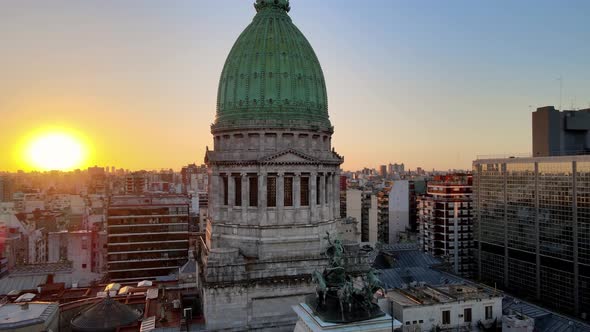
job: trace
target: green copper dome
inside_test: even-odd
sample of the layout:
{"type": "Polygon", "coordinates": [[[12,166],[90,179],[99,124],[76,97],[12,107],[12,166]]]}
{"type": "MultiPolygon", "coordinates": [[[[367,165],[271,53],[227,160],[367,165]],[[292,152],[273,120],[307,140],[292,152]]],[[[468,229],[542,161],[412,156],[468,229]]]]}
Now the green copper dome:
{"type": "Polygon", "coordinates": [[[332,130],[328,114],[328,104],[325,80],[319,61],[312,47],[299,29],[295,26],[287,13],[290,9],[289,0],[257,0],[255,6],[257,13],[252,22],[239,37],[230,52],[222,72],[219,84],[216,119],[212,129],[217,130],[249,128],[282,128],[332,130]]]}

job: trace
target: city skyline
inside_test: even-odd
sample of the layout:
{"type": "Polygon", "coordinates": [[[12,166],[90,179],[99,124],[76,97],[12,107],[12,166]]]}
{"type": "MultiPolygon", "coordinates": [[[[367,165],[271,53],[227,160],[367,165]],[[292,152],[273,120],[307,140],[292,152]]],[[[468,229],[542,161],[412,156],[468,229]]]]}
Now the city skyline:
{"type": "Polygon", "coordinates": [[[567,331],[590,332],[590,108],[587,72],[590,30],[585,23],[590,4],[581,0],[498,0],[493,2],[453,1],[251,0],[242,1],[146,0],[52,0],[8,0],[0,6],[0,74],[0,240],[0,330],[59,331],[331,331],[567,331]]]}
{"type": "MultiPolygon", "coordinates": [[[[562,108],[588,107],[586,92],[590,85],[580,68],[586,66],[589,46],[581,43],[590,33],[582,22],[589,5],[582,1],[569,1],[565,4],[546,1],[502,2],[486,5],[458,1],[450,5],[429,1],[418,5],[375,0],[370,7],[354,1],[323,2],[302,0],[293,2],[292,19],[309,38],[322,64],[327,81],[331,119],[335,127],[334,146],[345,158],[344,169],[351,170],[404,161],[408,168],[467,169],[478,155],[530,152],[531,146],[530,117],[536,106],[559,105],[559,77],[563,78],[562,108]]],[[[128,169],[175,169],[192,162],[202,163],[206,145],[212,147],[209,124],[213,123],[219,74],[235,36],[251,21],[254,10],[250,0],[229,6],[223,2],[178,2],[130,1],[125,3],[58,1],[51,4],[40,4],[33,1],[6,1],[1,11],[7,16],[0,21],[0,37],[7,42],[0,70],[10,78],[0,82],[0,150],[10,152],[0,159],[0,171],[31,170],[22,160],[22,146],[31,134],[47,128],[61,128],[75,132],[87,143],[90,155],[83,168],[95,165],[114,165],[128,169]]]]}

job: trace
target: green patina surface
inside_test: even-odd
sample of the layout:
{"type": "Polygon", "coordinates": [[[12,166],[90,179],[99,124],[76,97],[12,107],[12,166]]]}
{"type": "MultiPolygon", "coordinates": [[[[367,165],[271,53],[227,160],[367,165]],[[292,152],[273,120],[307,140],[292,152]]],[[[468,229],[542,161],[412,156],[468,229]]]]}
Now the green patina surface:
{"type": "Polygon", "coordinates": [[[327,92],[324,76],[318,59],[313,49],[301,31],[295,26],[287,13],[290,9],[289,0],[258,0],[255,5],[257,13],[253,21],[239,37],[230,52],[221,75],[218,93],[217,115],[213,129],[272,127],[316,128],[324,130],[332,128],[329,118],[327,92]]]}

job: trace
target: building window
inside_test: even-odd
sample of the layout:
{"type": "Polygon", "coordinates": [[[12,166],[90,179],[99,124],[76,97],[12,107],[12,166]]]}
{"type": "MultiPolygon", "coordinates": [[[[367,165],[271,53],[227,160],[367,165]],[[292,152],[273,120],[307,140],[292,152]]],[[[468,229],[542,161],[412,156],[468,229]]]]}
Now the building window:
{"type": "Polygon", "coordinates": [[[425,322],[423,320],[419,320],[419,324],[423,324],[425,322]]]}
{"type": "Polygon", "coordinates": [[[224,176],[222,177],[223,185],[223,205],[228,205],[228,178],[224,176]]]}
{"type": "Polygon", "coordinates": [[[444,310],[446,311],[442,311],[442,324],[445,325],[450,325],[451,323],[450,310],[444,310]]]}
{"type": "Polygon", "coordinates": [[[267,206],[270,207],[276,207],[276,182],[277,178],[275,177],[268,177],[267,180],[267,206]]]}
{"type": "Polygon", "coordinates": [[[316,178],[316,204],[319,205],[321,204],[321,200],[320,199],[321,195],[320,189],[321,191],[320,182],[321,178],[322,177],[318,176],[316,178]]]}
{"type": "Polygon", "coordinates": [[[82,268],[85,269],[86,269],[87,265],[88,264],[82,264],[82,268]]]}
{"type": "Polygon", "coordinates": [[[252,207],[257,207],[258,205],[258,178],[256,177],[249,177],[249,206],[252,207]]]}
{"type": "Polygon", "coordinates": [[[470,308],[464,308],[464,322],[468,323],[472,322],[472,309],[470,308]]]}
{"type": "Polygon", "coordinates": [[[300,196],[301,206],[309,206],[309,177],[302,177],[301,179],[300,196]]]}
{"type": "Polygon", "coordinates": [[[232,179],[234,179],[235,187],[235,197],[234,195],[235,201],[235,206],[242,206],[242,180],[240,176],[237,176],[232,179]]]}
{"type": "Polygon", "coordinates": [[[284,206],[293,206],[293,177],[285,177],[284,180],[284,206]]]}
{"type": "Polygon", "coordinates": [[[492,312],[493,314],[492,308],[493,310],[492,306],[486,306],[485,309],[485,320],[489,320],[492,319],[492,312]]]}

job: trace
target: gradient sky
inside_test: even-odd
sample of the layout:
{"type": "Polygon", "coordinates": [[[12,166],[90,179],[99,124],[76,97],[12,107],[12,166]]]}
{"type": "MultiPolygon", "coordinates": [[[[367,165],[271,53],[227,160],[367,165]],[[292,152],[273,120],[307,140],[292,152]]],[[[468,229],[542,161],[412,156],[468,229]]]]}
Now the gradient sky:
{"type": "MultiPolygon", "coordinates": [[[[404,161],[409,168],[421,166],[427,169],[469,168],[477,155],[530,152],[531,148],[531,111],[538,106],[559,105],[559,76],[564,77],[563,106],[590,107],[590,0],[481,0],[406,0],[292,0],[291,17],[311,42],[322,64],[328,85],[330,116],[335,127],[334,146],[345,158],[344,170],[404,161]]],[[[179,168],[190,162],[202,163],[206,144],[212,146],[209,126],[214,120],[217,84],[224,61],[236,38],[254,17],[253,0],[1,0],[0,5],[0,172],[28,168],[14,156],[16,147],[31,133],[50,127],[66,128],[82,134],[93,146],[89,163],[135,169],[179,168]]]]}

